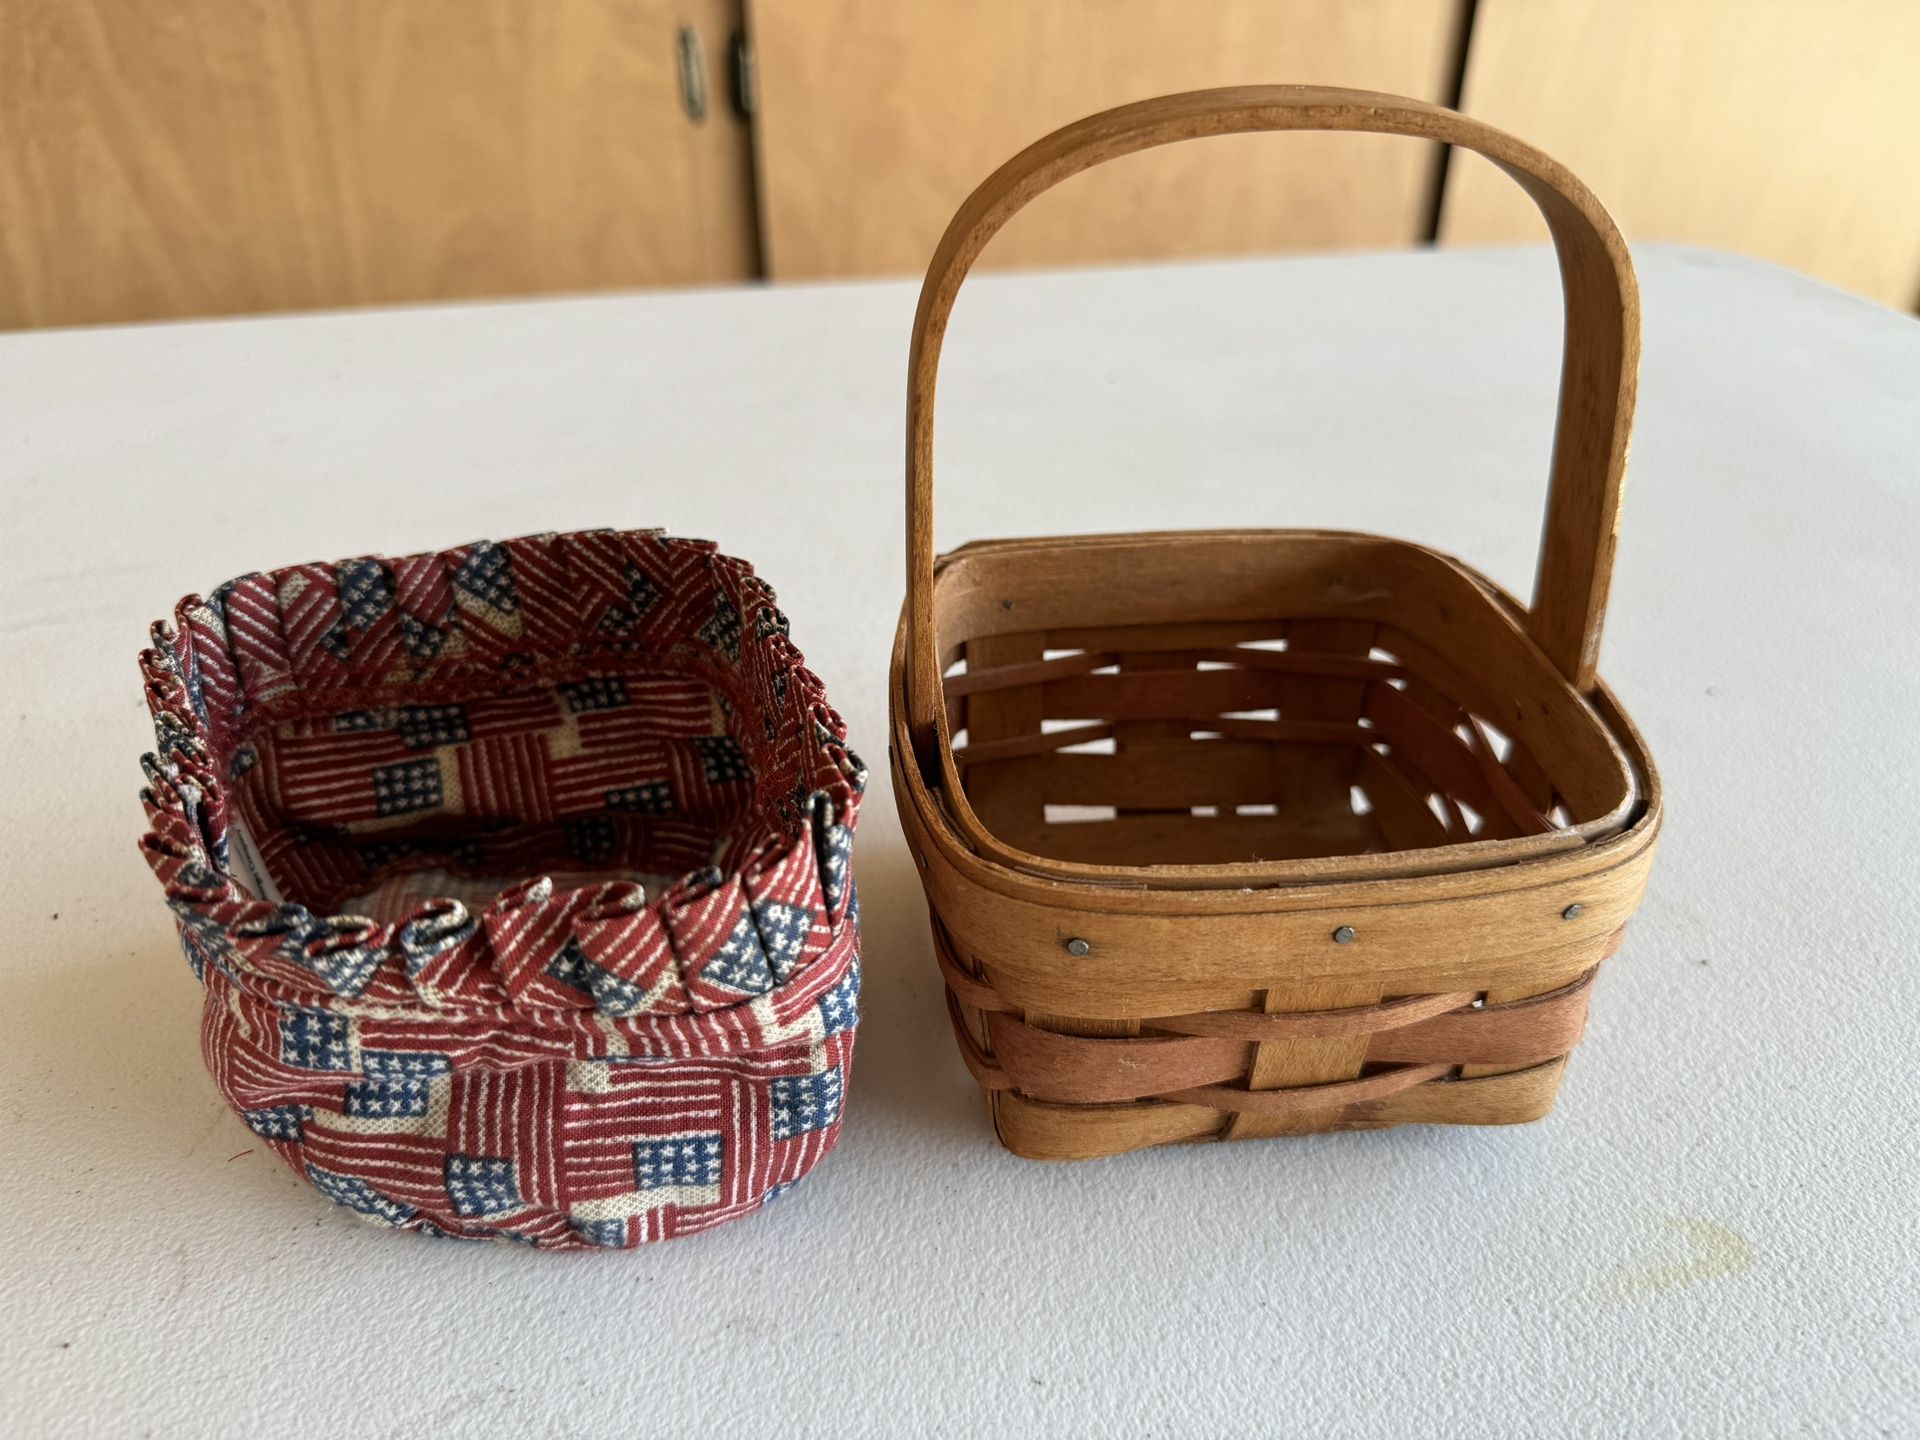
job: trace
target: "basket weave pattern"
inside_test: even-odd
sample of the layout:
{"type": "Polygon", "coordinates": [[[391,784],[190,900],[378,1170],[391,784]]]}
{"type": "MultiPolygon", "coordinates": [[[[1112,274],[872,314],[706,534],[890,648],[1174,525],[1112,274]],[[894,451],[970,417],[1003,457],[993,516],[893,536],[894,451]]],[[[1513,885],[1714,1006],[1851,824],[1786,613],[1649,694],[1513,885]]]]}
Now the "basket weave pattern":
{"type": "Polygon", "coordinates": [[[1513,1123],[1545,1114],[1584,1025],[1597,967],[1614,952],[1646,882],[1661,818],[1660,783],[1638,734],[1594,672],[1613,560],[1638,356],[1637,291],[1624,243],[1591,192],[1548,157],[1478,122],[1415,100],[1312,87],[1243,87],[1147,100],[1075,122],[1013,157],[962,204],[930,264],[915,322],[908,385],[908,590],[891,676],[893,778],[904,831],[918,862],[961,1056],[985,1091],[1003,1144],[1033,1158],[1085,1158],[1153,1145],[1419,1123],[1513,1123]],[[998,229],[1038,194],[1096,163],[1159,145],[1234,132],[1347,130],[1456,144],[1487,155],[1530,194],[1554,234],[1567,304],[1567,344],[1537,587],[1525,608],[1464,563],[1405,541],[1337,532],[1253,530],[983,541],[934,557],[933,402],[945,327],[967,271],[998,229]]]}
{"type": "Polygon", "coordinates": [[[331,1198],[374,1220],[420,1231],[560,1248],[631,1245],[701,1230],[752,1210],[806,1173],[835,1141],[851,1058],[858,991],[858,908],[848,860],[865,775],[763,581],[709,545],[641,531],[538,536],[392,560],[371,557],[242,577],[204,599],[190,596],[142,659],[158,745],[148,762],[146,854],[174,911],[188,958],[206,989],[202,1048],[220,1091],[258,1136],[331,1198]]]}

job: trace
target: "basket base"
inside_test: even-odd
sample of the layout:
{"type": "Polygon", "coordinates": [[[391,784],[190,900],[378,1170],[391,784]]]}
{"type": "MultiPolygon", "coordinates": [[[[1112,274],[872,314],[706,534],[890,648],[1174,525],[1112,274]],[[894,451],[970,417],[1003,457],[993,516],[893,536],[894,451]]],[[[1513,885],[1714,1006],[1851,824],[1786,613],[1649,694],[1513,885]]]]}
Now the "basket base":
{"type": "MultiPolygon", "coordinates": [[[[1234,1116],[1223,1125],[1222,1113],[1208,1106],[1152,1101],[1093,1106],[1052,1104],[1008,1092],[984,1091],[996,1135],[1007,1150],[1029,1160],[1068,1161],[1109,1156],[1152,1147],[1240,1138],[1229,1133],[1234,1116]]],[[[1519,1071],[1415,1087],[1385,1099],[1360,1102],[1298,1117],[1266,1133],[1280,1137],[1395,1127],[1408,1124],[1504,1125],[1527,1123],[1543,1117],[1552,1110],[1568,1059],[1564,1057],[1519,1071]]]]}

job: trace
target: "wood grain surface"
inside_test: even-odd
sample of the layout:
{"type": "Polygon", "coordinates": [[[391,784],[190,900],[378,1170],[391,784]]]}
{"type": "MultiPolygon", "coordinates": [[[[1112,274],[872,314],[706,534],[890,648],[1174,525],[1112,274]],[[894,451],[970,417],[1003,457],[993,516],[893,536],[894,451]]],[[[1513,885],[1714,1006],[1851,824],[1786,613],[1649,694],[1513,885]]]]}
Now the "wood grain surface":
{"type": "MultiPolygon", "coordinates": [[[[1920,5],[1907,0],[1614,0],[1479,0],[1462,104],[1469,113],[1527,136],[1580,174],[1604,199],[1630,240],[1694,243],[1764,257],[1906,310],[1920,306],[1920,5]]],[[[1440,234],[1445,243],[1506,243],[1544,238],[1533,208],[1478,157],[1457,154],[1450,169],[1440,234]]]]}
{"type": "MultiPolygon", "coordinates": [[[[1289,80],[1373,88],[1438,100],[1447,97],[1460,4],[1455,0],[1060,0],[1035,5],[1024,0],[757,0],[748,7],[762,83],[758,129],[766,258],[773,279],[920,272],[950,215],[978,178],[1038,134],[1092,112],[1157,93],[1229,84],[1289,80]]],[[[1424,238],[1436,157],[1431,146],[1407,146],[1364,136],[1242,136],[1179,152],[1132,157],[1033,207],[1000,237],[986,263],[1021,266],[1247,252],[1403,246],[1424,238]]]]}
{"type": "Polygon", "coordinates": [[[53,325],[608,287],[730,281],[755,273],[748,133],[728,107],[722,67],[738,0],[422,0],[270,4],[199,0],[12,0],[0,9],[0,326],[53,325]],[[715,103],[699,126],[682,109],[676,43],[681,23],[700,28],[715,103]]]}

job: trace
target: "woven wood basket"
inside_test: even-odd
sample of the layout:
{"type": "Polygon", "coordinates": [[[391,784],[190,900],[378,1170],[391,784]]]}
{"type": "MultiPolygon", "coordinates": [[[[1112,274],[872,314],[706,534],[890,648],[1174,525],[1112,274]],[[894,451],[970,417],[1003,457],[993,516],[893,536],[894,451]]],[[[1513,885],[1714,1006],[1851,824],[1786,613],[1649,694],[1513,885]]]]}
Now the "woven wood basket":
{"type": "Polygon", "coordinates": [[[1122,107],[1067,126],[1008,161],[964,203],[936,251],[920,299],[909,366],[908,593],[890,678],[893,779],[907,839],[921,869],[957,1038],[1008,1149],[1033,1158],[1074,1159],[1169,1143],[1423,1123],[1510,1124],[1545,1114],[1585,1021],[1590,988],[1643,892],[1661,816],[1659,781],[1637,732],[1595,673],[1633,404],[1638,345],[1636,282],[1621,237],[1589,190],[1548,157],[1472,119],[1416,101],[1354,91],[1258,86],[1193,93],[1122,107]],[[1536,594],[1527,609],[1458,560],[1397,540],[1347,532],[1250,530],[980,542],[934,560],[931,437],[940,343],[960,284],[987,240],[1035,195],[1104,159],[1223,132],[1353,130],[1443,141],[1485,154],[1533,196],[1556,239],[1568,314],[1560,404],[1536,594]]]}

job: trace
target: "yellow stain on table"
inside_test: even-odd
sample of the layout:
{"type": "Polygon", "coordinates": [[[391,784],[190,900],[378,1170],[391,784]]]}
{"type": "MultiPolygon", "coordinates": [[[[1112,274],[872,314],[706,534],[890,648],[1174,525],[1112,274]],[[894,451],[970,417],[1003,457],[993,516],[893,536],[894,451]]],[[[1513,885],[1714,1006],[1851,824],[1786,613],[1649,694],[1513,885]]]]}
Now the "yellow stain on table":
{"type": "Polygon", "coordinates": [[[1679,1260],[1662,1263],[1627,1263],[1600,1277],[1590,1289],[1591,1298],[1617,1301],[1656,1298],[1711,1280],[1739,1276],[1752,1268],[1759,1254],[1751,1241],[1732,1228],[1716,1221],[1674,1214],[1664,1219],[1662,1229],[1681,1238],[1691,1253],[1679,1260]]]}

